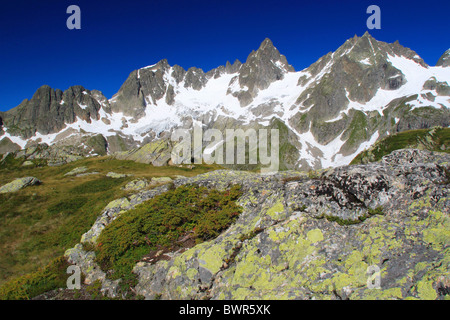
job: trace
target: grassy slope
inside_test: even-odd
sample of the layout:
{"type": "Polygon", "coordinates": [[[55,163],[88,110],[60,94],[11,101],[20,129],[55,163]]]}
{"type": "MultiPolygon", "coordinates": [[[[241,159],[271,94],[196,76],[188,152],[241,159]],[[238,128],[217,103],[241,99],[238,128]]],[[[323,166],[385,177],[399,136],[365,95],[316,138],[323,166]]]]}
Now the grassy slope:
{"type": "Polygon", "coordinates": [[[29,187],[14,193],[0,195],[0,285],[13,278],[36,271],[38,268],[46,266],[50,261],[62,255],[64,251],[79,242],[81,235],[89,229],[104,207],[111,201],[127,194],[121,189],[127,182],[140,177],[149,178],[153,177],[182,175],[192,176],[220,168],[219,167],[198,165],[193,169],[173,167],[155,167],[130,161],[113,160],[106,157],[98,157],[85,159],[59,167],[23,167],[13,161],[6,166],[0,166],[0,185],[3,185],[19,177],[34,176],[42,181],[42,185],[29,187]],[[64,174],[79,166],[87,166],[90,172],[96,171],[100,174],[78,177],[65,177],[64,174]],[[135,176],[119,179],[115,179],[104,177],[110,171],[121,173],[133,174],[135,176]]]}
{"type": "Polygon", "coordinates": [[[392,151],[405,148],[413,148],[426,149],[431,151],[450,152],[449,146],[450,144],[450,128],[441,128],[437,127],[435,128],[405,131],[387,137],[379,141],[369,149],[362,152],[355,157],[350,164],[357,164],[378,161],[384,156],[390,154],[392,151]]]}

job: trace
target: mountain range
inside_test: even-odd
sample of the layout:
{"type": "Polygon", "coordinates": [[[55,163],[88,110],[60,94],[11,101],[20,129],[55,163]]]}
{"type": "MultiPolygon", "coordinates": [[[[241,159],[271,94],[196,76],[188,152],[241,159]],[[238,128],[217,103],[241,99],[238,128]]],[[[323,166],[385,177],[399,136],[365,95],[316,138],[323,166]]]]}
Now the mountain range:
{"type": "Polygon", "coordinates": [[[131,72],[116,94],[110,100],[97,90],[89,90],[81,86],[73,86],[64,91],[44,85],[38,89],[31,99],[6,112],[0,112],[0,153],[11,152],[41,144],[52,146],[71,146],[83,155],[110,154],[122,159],[128,159],[160,165],[170,164],[171,132],[177,128],[192,129],[194,123],[201,122],[204,129],[244,129],[275,128],[280,130],[280,169],[317,169],[348,164],[357,154],[373,145],[377,141],[394,133],[437,126],[448,127],[450,123],[450,49],[445,52],[435,66],[428,66],[416,52],[399,44],[379,41],[366,32],[363,36],[350,38],[334,52],[330,52],[304,70],[296,71],[269,39],[265,39],[257,50],[251,52],[245,62],[227,63],[207,72],[195,67],[186,70],[177,65],[172,66],[165,60],[131,72]]]}

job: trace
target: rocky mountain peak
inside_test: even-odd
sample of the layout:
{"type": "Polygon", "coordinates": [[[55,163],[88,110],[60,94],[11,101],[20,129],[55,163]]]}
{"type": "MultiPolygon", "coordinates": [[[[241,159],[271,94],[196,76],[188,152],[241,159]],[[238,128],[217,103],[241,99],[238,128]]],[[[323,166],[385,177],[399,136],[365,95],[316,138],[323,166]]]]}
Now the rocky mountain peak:
{"type": "Polygon", "coordinates": [[[96,91],[94,98],[90,91],[81,86],[73,86],[64,91],[58,89],[54,89],[47,85],[43,85],[38,89],[30,100],[25,100],[18,106],[4,113],[4,123],[10,128],[8,132],[14,135],[20,136],[26,139],[32,136],[37,132],[43,134],[47,134],[57,132],[65,128],[66,124],[75,122],[78,118],[90,123],[92,119],[99,120],[99,111],[102,106],[97,99],[107,100],[100,91],[96,91]]]}
{"type": "Polygon", "coordinates": [[[170,68],[170,66],[167,59],[163,59],[161,60],[155,64],[150,66],[139,69],[141,71],[145,70],[152,71],[154,72],[159,70],[164,72],[166,70],[170,68]]]}
{"type": "Polygon", "coordinates": [[[269,38],[265,38],[263,42],[261,44],[258,50],[259,51],[274,51],[274,50],[278,51],[275,47],[273,43],[269,38]]]}
{"type": "Polygon", "coordinates": [[[287,72],[294,72],[295,70],[292,66],[288,64],[286,57],[279,52],[270,39],[266,38],[261,44],[257,51],[252,51],[244,64],[240,67],[239,82],[241,91],[233,94],[239,98],[242,107],[249,104],[257,94],[259,90],[263,90],[269,87],[271,83],[278,80],[282,80],[287,72]]]}
{"type": "MultiPolygon", "coordinates": [[[[308,114],[304,116],[303,131],[308,129],[308,119],[315,120],[327,115],[327,119],[337,118],[343,111],[347,110],[349,105],[354,102],[364,104],[368,102],[375,96],[379,89],[393,91],[402,87],[407,81],[404,73],[391,62],[391,57],[400,57],[412,60],[421,65],[426,66],[422,59],[415,52],[396,43],[391,44],[376,40],[367,31],[362,37],[356,36],[349,39],[334,52],[327,54],[306,70],[311,77],[317,79],[315,85],[302,92],[296,102],[304,108],[308,108],[308,114]]],[[[305,85],[309,78],[305,77],[299,79],[299,85],[305,85]]],[[[357,150],[353,148],[351,151],[357,150]]]]}
{"type": "Polygon", "coordinates": [[[280,69],[285,69],[282,71],[288,72],[292,72],[296,70],[292,66],[288,64],[286,57],[282,55],[274,45],[272,41],[267,37],[261,44],[257,51],[253,51],[247,58],[246,64],[268,64],[270,67],[270,64],[274,64],[280,69]]]}
{"type": "Polygon", "coordinates": [[[228,60],[225,66],[225,71],[230,74],[238,72],[242,65],[242,64],[237,58],[232,65],[228,60]]]}
{"type": "Polygon", "coordinates": [[[56,90],[47,85],[43,85],[37,89],[33,96],[31,100],[39,101],[45,99],[43,100],[48,99],[50,100],[55,99],[59,100],[61,98],[62,92],[62,91],[58,89],[56,90]]]}
{"type": "MultiPolygon", "coordinates": [[[[127,79],[123,84],[116,95],[110,100],[111,106],[111,110],[115,112],[122,112],[126,115],[136,118],[140,118],[145,112],[146,105],[155,104],[157,100],[161,99],[167,91],[167,85],[164,78],[166,71],[170,70],[171,67],[166,59],[163,59],[156,63],[156,64],[141,68],[130,73],[127,79]]],[[[184,76],[184,70],[180,73],[184,76]]]]}
{"type": "Polygon", "coordinates": [[[445,51],[445,52],[440,58],[437,63],[436,66],[446,67],[450,66],[450,49],[449,49],[445,51]]]}
{"type": "Polygon", "coordinates": [[[352,38],[348,39],[343,45],[336,50],[333,58],[337,59],[340,57],[345,56],[354,61],[362,61],[367,65],[370,63],[384,64],[388,60],[388,56],[401,56],[414,61],[424,67],[428,66],[416,52],[408,48],[401,45],[398,40],[393,43],[388,43],[381,41],[379,41],[372,37],[369,32],[366,31],[360,38],[356,35],[352,38]]]}

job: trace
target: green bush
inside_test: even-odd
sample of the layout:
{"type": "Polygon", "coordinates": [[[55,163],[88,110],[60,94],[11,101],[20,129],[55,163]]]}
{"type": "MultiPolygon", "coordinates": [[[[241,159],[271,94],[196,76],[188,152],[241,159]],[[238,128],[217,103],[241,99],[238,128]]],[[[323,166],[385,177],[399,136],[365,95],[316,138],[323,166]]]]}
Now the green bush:
{"type": "Polygon", "coordinates": [[[66,272],[67,268],[69,265],[64,257],[59,257],[43,268],[35,272],[14,279],[3,284],[0,288],[0,300],[27,300],[45,292],[59,288],[65,287],[68,276],[66,272]]]}
{"type": "Polygon", "coordinates": [[[169,249],[176,244],[177,240],[188,232],[192,232],[192,237],[198,242],[207,240],[216,237],[234,221],[241,212],[241,208],[234,201],[241,195],[240,186],[233,186],[230,190],[222,192],[217,190],[187,185],[169,191],[150,200],[123,214],[104,229],[98,239],[96,249],[96,259],[104,270],[114,270],[113,278],[121,278],[125,281],[132,281],[134,276],[131,271],[136,262],[152,250],[164,248],[169,249]]]}

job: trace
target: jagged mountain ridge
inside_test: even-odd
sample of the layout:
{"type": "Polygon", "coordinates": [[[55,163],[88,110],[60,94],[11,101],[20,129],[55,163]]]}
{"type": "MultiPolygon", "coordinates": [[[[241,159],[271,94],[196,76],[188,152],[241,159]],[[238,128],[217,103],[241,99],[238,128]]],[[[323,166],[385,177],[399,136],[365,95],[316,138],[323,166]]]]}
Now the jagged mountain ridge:
{"type": "Polygon", "coordinates": [[[202,121],[206,129],[279,127],[283,132],[280,143],[291,151],[282,160],[283,168],[317,168],[347,164],[358,153],[383,137],[395,132],[439,125],[447,127],[450,121],[448,108],[450,104],[450,70],[447,66],[445,53],[436,67],[430,67],[413,51],[402,46],[397,42],[390,44],[378,41],[367,33],[360,37],[356,36],[348,40],[334,52],[329,53],[304,70],[296,72],[269,39],[265,39],[258,50],[252,52],[244,63],[237,61],[206,72],[195,67],[185,70],[179,66],[169,66],[167,59],[132,72],[116,94],[109,101],[98,91],[75,87],[64,91],[41,87],[30,101],[26,100],[14,109],[0,114],[1,135],[12,144],[22,148],[31,143],[42,142],[53,144],[77,135],[103,134],[108,143],[108,152],[121,151],[161,139],[168,139],[170,131],[177,127],[191,128],[193,121],[202,121]]]}

